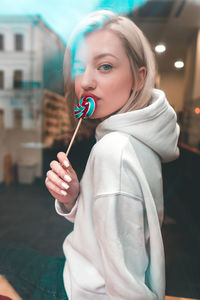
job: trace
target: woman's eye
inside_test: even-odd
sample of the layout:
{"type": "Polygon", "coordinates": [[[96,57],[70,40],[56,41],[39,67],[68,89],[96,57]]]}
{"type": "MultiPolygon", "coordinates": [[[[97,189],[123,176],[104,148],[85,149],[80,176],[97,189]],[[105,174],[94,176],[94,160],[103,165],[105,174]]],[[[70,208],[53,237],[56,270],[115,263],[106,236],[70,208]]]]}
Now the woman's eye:
{"type": "Polygon", "coordinates": [[[112,67],[110,64],[104,64],[102,65],[101,65],[99,69],[104,71],[108,71],[113,68],[112,67]]]}

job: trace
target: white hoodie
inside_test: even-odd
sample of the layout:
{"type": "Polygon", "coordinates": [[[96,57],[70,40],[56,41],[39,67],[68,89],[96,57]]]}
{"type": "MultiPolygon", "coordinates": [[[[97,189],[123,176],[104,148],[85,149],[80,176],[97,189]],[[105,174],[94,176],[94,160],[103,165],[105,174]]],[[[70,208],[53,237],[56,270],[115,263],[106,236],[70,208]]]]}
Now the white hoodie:
{"type": "Polygon", "coordinates": [[[65,213],[63,208],[56,200],[56,211],[74,223],[74,230],[66,238],[63,245],[66,261],[64,272],[64,283],[69,300],[159,300],[164,299],[165,291],[165,265],[163,243],[160,229],[163,219],[163,192],[161,162],[168,162],[176,159],[179,155],[177,144],[179,133],[179,127],[176,121],[176,114],[166,99],[165,95],[162,91],[154,89],[151,104],[143,109],[111,116],[98,125],[96,132],[96,143],[91,152],[80,185],[80,194],[75,205],[70,213],[65,213]]]}

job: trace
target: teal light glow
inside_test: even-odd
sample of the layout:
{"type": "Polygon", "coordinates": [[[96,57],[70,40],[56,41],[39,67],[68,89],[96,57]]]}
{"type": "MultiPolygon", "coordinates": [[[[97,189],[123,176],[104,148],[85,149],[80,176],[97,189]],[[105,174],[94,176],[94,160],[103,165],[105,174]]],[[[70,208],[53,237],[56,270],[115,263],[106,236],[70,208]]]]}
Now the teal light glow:
{"type": "Polygon", "coordinates": [[[89,13],[96,10],[101,9],[111,10],[112,11],[119,14],[125,14],[130,12],[136,7],[144,4],[148,0],[84,0],[42,0],[17,0],[14,6],[13,4],[13,0],[1,0],[0,16],[11,15],[40,15],[46,24],[61,37],[64,42],[66,43],[73,29],[77,23],[89,13]]]}
{"type": "Polygon", "coordinates": [[[98,4],[96,5],[95,9],[103,9],[110,10],[118,14],[126,14],[130,13],[134,9],[144,4],[147,0],[109,0],[100,0],[98,4]]]}

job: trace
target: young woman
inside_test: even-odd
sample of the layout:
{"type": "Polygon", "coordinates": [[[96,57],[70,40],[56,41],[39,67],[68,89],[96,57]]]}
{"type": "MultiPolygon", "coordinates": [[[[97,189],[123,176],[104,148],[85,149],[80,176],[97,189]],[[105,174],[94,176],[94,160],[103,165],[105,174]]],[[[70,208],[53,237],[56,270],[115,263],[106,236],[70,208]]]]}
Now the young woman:
{"type": "Polygon", "coordinates": [[[58,153],[58,161],[50,162],[51,170],[47,173],[46,186],[56,199],[56,211],[74,224],[74,231],[66,237],[63,247],[66,259],[63,275],[66,292],[70,300],[89,299],[135,300],[164,299],[165,291],[165,266],[163,245],[160,227],[163,220],[163,200],[161,162],[168,162],[177,158],[179,154],[177,143],[179,132],[179,127],[176,122],[176,114],[166,99],[162,91],[154,89],[155,66],[154,59],[150,46],[143,34],[135,24],[125,17],[117,16],[107,11],[99,11],[90,15],[77,27],[67,47],[64,64],[67,103],[71,104],[72,112],[79,99],[85,96],[94,96],[97,100],[97,109],[91,118],[99,121],[96,131],[96,142],[90,154],[81,182],[79,183],[76,174],[64,153],[58,153]]]}
{"type": "Polygon", "coordinates": [[[49,191],[56,199],[55,206],[58,213],[74,223],[74,230],[67,236],[63,246],[66,259],[63,271],[64,260],[60,259],[47,258],[39,254],[31,253],[25,249],[14,249],[0,250],[0,271],[4,274],[24,299],[47,300],[55,299],[86,300],[163,300],[165,293],[165,267],[163,243],[160,229],[163,221],[163,199],[161,162],[168,162],[177,158],[179,154],[177,146],[179,127],[176,122],[176,114],[168,102],[163,92],[154,88],[155,66],[154,57],[149,44],[140,29],[126,17],[117,16],[108,11],[98,11],[88,16],[75,30],[67,46],[64,64],[64,71],[66,83],[66,95],[67,105],[71,105],[73,115],[75,105],[84,96],[94,96],[97,101],[97,109],[91,118],[96,127],[96,143],[92,149],[82,178],[80,183],[64,152],[58,153],[58,161],[52,161],[45,182],[49,191]],[[16,275],[15,268],[19,270],[23,265],[23,269],[16,275]]]}

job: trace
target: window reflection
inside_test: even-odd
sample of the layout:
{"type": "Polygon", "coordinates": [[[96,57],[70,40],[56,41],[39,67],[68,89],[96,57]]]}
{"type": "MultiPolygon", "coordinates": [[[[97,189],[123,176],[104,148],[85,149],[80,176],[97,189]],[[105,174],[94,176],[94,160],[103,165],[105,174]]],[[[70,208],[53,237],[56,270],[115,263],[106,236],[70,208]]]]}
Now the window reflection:
{"type": "MultiPolygon", "coordinates": [[[[21,136],[24,136],[24,131],[34,131],[34,139],[30,133],[26,141],[22,137],[17,140],[19,150],[15,149],[22,155],[25,150],[20,148],[22,142],[40,143],[42,152],[46,147],[53,148],[60,143],[66,146],[71,137],[72,129],[71,119],[64,98],[64,88],[62,68],[65,44],[61,39],[51,28],[47,28],[43,19],[38,16],[33,16],[29,18],[21,16],[15,17],[0,18],[0,56],[0,99],[1,123],[4,130],[21,130],[21,136]]],[[[142,6],[127,14],[144,32],[151,43],[158,66],[155,87],[164,90],[169,101],[176,112],[181,129],[180,142],[189,146],[200,150],[200,136],[198,128],[200,127],[200,115],[198,111],[200,107],[200,91],[199,87],[200,75],[200,4],[196,1],[159,1],[149,0],[142,6]],[[176,61],[182,61],[184,65],[181,69],[174,67],[176,61]],[[158,45],[162,48],[157,51],[158,45]]],[[[42,176],[42,158],[41,158],[36,176],[42,176]]],[[[79,139],[89,135],[87,130],[80,133],[79,139]]],[[[17,156],[12,160],[17,164],[17,156]]],[[[2,175],[0,182],[4,179],[2,175]]]]}
{"type": "Polygon", "coordinates": [[[4,35],[2,34],[0,34],[0,51],[4,50],[4,35]]]}
{"type": "Polygon", "coordinates": [[[18,51],[23,51],[23,35],[21,34],[15,34],[15,50],[18,51]]]}
{"type": "Polygon", "coordinates": [[[3,89],[4,87],[4,71],[1,71],[0,69],[0,89],[3,89]]]}
{"type": "Polygon", "coordinates": [[[15,72],[14,70],[14,79],[13,77],[14,81],[13,84],[13,88],[16,89],[22,88],[23,74],[24,73],[20,70],[16,70],[15,72]]]}

